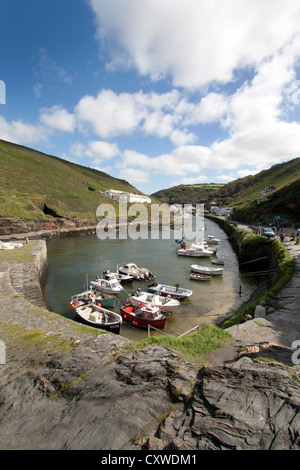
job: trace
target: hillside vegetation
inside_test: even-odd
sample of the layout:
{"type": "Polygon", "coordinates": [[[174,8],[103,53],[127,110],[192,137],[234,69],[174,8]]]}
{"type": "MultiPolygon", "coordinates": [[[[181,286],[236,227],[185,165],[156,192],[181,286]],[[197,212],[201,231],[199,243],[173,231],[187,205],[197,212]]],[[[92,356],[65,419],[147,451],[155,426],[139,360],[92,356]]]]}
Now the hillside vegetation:
{"type": "Polygon", "coordinates": [[[103,172],[89,168],[21,146],[0,140],[0,216],[11,219],[46,219],[52,216],[59,217],[95,220],[96,210],[99,204],[106,203],[114,203],[111,199],[107,199],[100,191],[112,188],[137,193],[141,192],[125,181],[114,178],[103,172]]]}
{"type": "Polygon", "coordinates": [[[177,203],[186,204],[206,203],[214,201],[221,207],[233,207],[235,220],[248,221],[248,222],[260,219],[266,219],[275,215],[288,218],[297,223],[300,219],[300,157],[284,163],[275,165],[269,169],[261,171],[260,173],[241,178],[224,185],[202,184],[204,185],[182,185],[160,191],[152,195],[164,202],[171,204],[177,203]],[[263,198],[261,198],[262,190],[271,184],[275,185],[276,189],[263,198]]]}

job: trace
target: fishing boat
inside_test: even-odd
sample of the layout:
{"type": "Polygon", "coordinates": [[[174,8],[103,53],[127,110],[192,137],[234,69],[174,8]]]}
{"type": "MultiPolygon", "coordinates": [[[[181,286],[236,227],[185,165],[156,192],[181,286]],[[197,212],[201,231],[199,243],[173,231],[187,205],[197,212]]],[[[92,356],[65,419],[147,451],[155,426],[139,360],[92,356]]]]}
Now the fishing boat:
{"type": "Polygon", "coordinates": [[[190,279],[200,281],[198,282],[205,281],[209,281],[213,278],[212,277],[211,275],[201,274],[195,272],[191,272],[193,273],[190,273],[190,279]]]}
{"type": "Polygon", "coordinates": [[[116,279],[122,283],[123,282],[133,282],[134,278],[134,276],[130,275],[122,274],[118,272],[112,272],[108,270],[103,271],[103,273],[104,279],[116,279]]]}
{"type": "Polygon", "coordinates": [[[215,238],[215,236],[211,235],[210,235],[208,237],[207,243],[210,244],[217,244],[222,240],[215,238]]]}
{"type": "Polygon", "coordinates": [[[140,306],[153,305],[158,308],[163,312],[169,313],[173,311],[177,307],[181,304],[178,300],[174,299],[170,296],[165,297],[160,295],[147,292],[144,292],[137,288],[137,291],[133,292],[130,296],[128,300],[132,305],[136,306],[140,306]]]}
{"type": "Polygon", "coordinates": [[[177,251],[177,255],[182,256],[203,257],[207,257],[212,256],[215,252],[212,250],[202,245],[201,245],[192,244],[187,247],[178,249],[177,251]]]}
{"type": "Polygon", "coordinates": [[[70,307],[73,309],[81,305],[85,305],[91,302],[104,307],[114,307],[115,303],[115,296],[104,293],[97,292],[93,290],[87,290],[75,295],[71,296],[70,307]]]}
{"type": "Polygon", "coordinates": [[[164,329],[166,319],[166,315],[161,312],[159,308],[152,305],[147,305],[142,307],[138,306],[135,306],[130,303],[126,303],[120,308],[120,313],[124,321],[131,323],[136,326],[141,327],[146,327],[150,325],[160,329],[164,329]]]}
{"type": "Polygon", "coordinates": [[[90,326],[102,329],[111,333],[119,334],[122,323],[122,317],[120,314],[116,313],[94,304],[95,303],[90,303],[75,307],[75,310],[78,317],[79,321],[90,326]]]}
{"type": "Polygon", "coordinates": [[[150,279],[156,277],[146,268],[141,268],[137,267],[137,265],[133,263],[129,263],[119,268],[118,271],[119,273],[133,276],[136,279],[150,279]]]}
{"type": "Polygon", "coordinates": [[[154,283],[150,285],[149,284],[148,289],[149,291],[166,297],[169,295],[173,298],[179,299],[184,299],[191,296],[193,292],[190,290],[184,288],[180,288],[178,283],[174,286],[169,286],[164,284],[160,284],[154,283]]]}
{"type": "Polygon", "coordinates": [[[94,289],[99,290],[103,292],[106,292],[115,294],[119,293],[124,290],[123,289],[123,288],[118,280],[114,279],[107,279],[101,278],[97,276],[95,281],[91,281],[90,285],[90,289],[94,289]]]}
{"type": "Polygon", "coordinates": [[[223,275],[223,268],[217,268],[202,266],[195,264],[194,264],[190,266],[190,267],[192,271],[197,273],[209,275],[214,276],[219,275],[223,275]]]}

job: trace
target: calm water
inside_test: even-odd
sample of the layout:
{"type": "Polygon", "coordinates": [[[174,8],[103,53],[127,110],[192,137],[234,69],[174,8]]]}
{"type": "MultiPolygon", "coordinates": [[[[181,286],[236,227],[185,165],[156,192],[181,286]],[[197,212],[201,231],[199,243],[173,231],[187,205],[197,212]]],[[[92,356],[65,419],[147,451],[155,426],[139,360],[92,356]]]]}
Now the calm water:
{"type": "MultiPolygon", "coordinates": [[[[224,262],[224,273],[222,277],[218,276],[209,281],[201,282],[189,279],[190,265],[195,264],[217,267],[211,264],[210,258],[186,258],[175,254],[180,245],[174,243],[174,237],[170,239],[148,240],[99,240],[96,235],[51,240],[47,242],[49,274],[45,294],[48,309],[70,318],[74,318],[74,312],[69,308],[70,297],[85,290],[87,277],[89,282],[102,274],[104,269],[116,270],[117,265],[121,266],[129,262],[133,262],[138,266],[147,268],[156,276],[155,281],[171,285],[178,283],[181,287],[193,290],[193,295],[188,299],[181,301],[181,305],[168,317],[164,331],[169,334],[179,335],[198,325],[213,323],[216,318],[237,307],[248,298],[255,288],[254,280],[240,275],[237,259],[225,233],[212,221],[205,219],[205,239],[209,234],[221,239],[217,255],[213,255],[212,259],[221,258],[224,262]],[[241,286],[242,295],[239,294],[241,286]]],[[[123,284],[125,292],[116,296],[116,312],[128,296],[128,293],[139,287],[143,290],[147,290],[147,285],[154,281],[135,281],[131,284],[123,284]]],[[[138,340],[147,336],[147,331],[123,323],[121,330],[121,335],[134,340],[138,340]]]]}

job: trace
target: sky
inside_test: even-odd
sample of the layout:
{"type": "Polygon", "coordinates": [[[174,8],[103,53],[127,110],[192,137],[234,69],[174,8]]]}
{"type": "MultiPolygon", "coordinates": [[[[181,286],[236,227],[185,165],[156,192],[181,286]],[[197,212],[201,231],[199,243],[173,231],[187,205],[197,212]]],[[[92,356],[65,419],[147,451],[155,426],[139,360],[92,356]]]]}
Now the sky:
{"type": "Polygon", "coordinates": [[[124,179],[146,194],[180,184],[226,183],[298,157],[300,150],[300,0],[25,0],[0,0],[0,139],[16,143],[86,166],[98,169],[118,178],[124,179]]]}

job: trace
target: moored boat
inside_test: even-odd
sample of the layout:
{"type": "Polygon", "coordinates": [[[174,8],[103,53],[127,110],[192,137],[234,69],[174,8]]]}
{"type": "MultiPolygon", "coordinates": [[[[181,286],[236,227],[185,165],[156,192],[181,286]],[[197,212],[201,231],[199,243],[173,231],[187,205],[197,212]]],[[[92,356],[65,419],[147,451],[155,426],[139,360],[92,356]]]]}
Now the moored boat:
{"type": "Polygon", "coordinates": [[[183,248],[182,248],[177,251],[177,255],[182,256],[203,257],[208,257],[212,256],[215,252],[213,250],[209,249],[202,245],[195,245],[193,244],[187,247],[183,248]]]}
{"type": "Polygon", "coordinates": [[[103,292],[106,292],[115,294],[119,293],[124,290],[123,289],[120,282],[116,279],[107,279],[101,278],[97,276],[95,281],[91,281],[90,284],[90,288],[93,289],[99,290],[103,292]]]}
{"type": "Polygon", "coordinates": [[[128,275],[132,276],[136,279],[150,279],[156,277],[146,268],[139,268],[136,264],[132,263],[127,263],[127,264],[119,268],[118,271],[119,273],[128,275]]]}
{"type": "Polygon", "coordinates": [[[115,303],[115,296],[104,293],[97,292],[91,289],[92,290],[87,290],[80,293],[76,295],[71,296],[70,304],[70,308],[75,309],[73,308],[77,307],[81,305],[85,305],[91,302],[98,304],[103,307],[114,307],[115,303]]]}
{"type": "Polygon", "coordinates": [[[103,273],[104,279],[116,279],[122,283],[123,282],[131,282],[134,280],[134,276],[127,274],[129,275],[118,273],[120,272],[112,272],[108,270],[103,271],[103,273]]]}
{"type": "Polygon", "coordinates": [[[161,312],[159,308],[151,305],[147,305],[143,307],[134,306],[130,303],[126,303],[120,308],[120,313],[124,321],[131,323],[136,326],[141,327],[146,327],[150,325],[160,329],[164,328],[166,320],[166,315],[161,312]]]}
{"type": "Polygon", "coordinates": [[[192,271],[197,273],[209,275],[214,276],[219,275],[223,275],[223,268],[217,268],[202,266],[196,264],[192,264],[190,267],[192,271]]]}
{"type": "Polygon", "coordinates": [[[209,237],[207,241],[208,244],[217,244],[222,240],[215,238],[215,236],[211,235],[207,236],[209,237]]]}
{"type": "Polygon", "coordinates": [[[122,323],[122,317],[120,314],[116,313],[94,304],[95,303],[89,303],[91,304],[86,304],[75,307],[75,310],[79,320],[83,323],[94,327],[99,328],[112,333],[119,334],[122,323]]]}
{"type": "Polygon", "coordinates": [[[129,297],[129,301],[132,305],[136,306],[140,306],[153,305],[159,308],[161,312],[166,312],[170,313],[177,307],[180,305],[180,302],[170,296],[165,297],[157,294],[141,291],[139,288],[137,291],[132,293],[129,297]]]}
{"type": "Polygon", "coordinates": [[[212,277],[211,275],[202,274],[194,272],[190,273],[190,279],[196,280],[200,282],[203,281],[209,281],[213,278],[212,277]]]}
{"type": "Polygon", "coordinates": [[[168,296],[169,294],[172,298],[183,299],[184,299],[191,296],[193,292],[191,290],[179,287],[179,283],[174,286],[169,286],[164,284],[154,283],[148,286],[148,291],[156,293],[163,296],[168,296]]]}
{"type": "Polygon", "coordinates": [[[219,259],[213,260],[212,258],[211,263],[213,264],[220,265],[224,265],[224,261],[219,259]]]}

